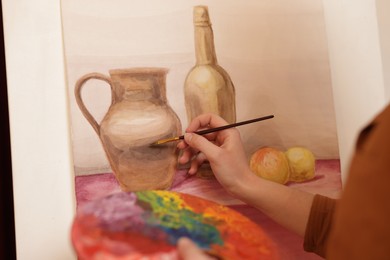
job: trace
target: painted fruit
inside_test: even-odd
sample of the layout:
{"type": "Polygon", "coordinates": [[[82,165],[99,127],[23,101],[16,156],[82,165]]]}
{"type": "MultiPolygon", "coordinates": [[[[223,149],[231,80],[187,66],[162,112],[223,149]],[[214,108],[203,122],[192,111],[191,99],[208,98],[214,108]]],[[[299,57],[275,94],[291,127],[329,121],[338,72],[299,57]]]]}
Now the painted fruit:
{"type": "Polygon", "coordinates": [[[290,169],[290,181],[297,182],[302,182],[314,178],[315,174],[315,158],[312,152],[306,148],[302,147],[290,147],[285,153],[288,160],[289,165],[290,169]]]}
{"type": "Polygon", "coordinates": [[[254,153],[252,155],[250,159],[250,169],[257,175],[265,179],[279,183],[284,184],[289,180],[289,174],[290,176],[288,161],[285,153],[275,148],[269,147],[264,147],[259,149],[254,153]]]}

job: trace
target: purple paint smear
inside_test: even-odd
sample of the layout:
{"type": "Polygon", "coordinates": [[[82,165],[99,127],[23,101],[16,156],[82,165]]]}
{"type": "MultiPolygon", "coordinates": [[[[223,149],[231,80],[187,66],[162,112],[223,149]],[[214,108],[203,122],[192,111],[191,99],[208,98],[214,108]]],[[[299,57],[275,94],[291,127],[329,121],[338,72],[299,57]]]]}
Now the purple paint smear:
{"type": "Polygon", "coordinates": [[[94,201],[90,203],[84,205],[80,210],[82,214],[90,215],[94,215],[100,221],[100,225],[106,229],[113,231],[122,231],[128,228],[135,231],[140,231],[143,229],[145,224],[143,216],[144,211],[141,207],[136,204],[137,198],[134,193],[118,193],[113,196],[108,196],[102,199],[94,201]]]}

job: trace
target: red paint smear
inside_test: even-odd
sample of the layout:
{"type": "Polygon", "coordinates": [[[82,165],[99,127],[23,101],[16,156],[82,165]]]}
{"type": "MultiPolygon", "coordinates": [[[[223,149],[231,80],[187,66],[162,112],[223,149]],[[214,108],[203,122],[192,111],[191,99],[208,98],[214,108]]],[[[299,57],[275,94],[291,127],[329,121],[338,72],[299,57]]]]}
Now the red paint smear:
{"type": "Polygon", "coordinates": [[[226,207],[207,200],[203,200],[187,194],[180,194],[186,205],[192,208],[194,212],[202,214],[205,217],[209,216],[213,219],[213,223],[217,222],[216,228],[218,229],[224,241],[224,245],[222,246],[216,244],[212,246],[212,250],[221,255],[226,259],[279,259],[277,248],[273,242],[259,226],[239,213],[226,207]]]}
{"type": "Polygon", "coordinates": [[[72,227],[72,241],[79,257],[82,259],[91,259],[98,253],[104,252],[108,255],[119,257],[120,256],[131,255],[137,253],[146,256],[176,250],[174,246],[168,244],[163,240],[154,240],[148,237],[142,236],[142,234],[128,231],[120,232],[109,232],[99,227],[98,219],[91,215],[77,216],[72,227]]]}
{"type": "MultiPolygon", "coordinates": [[[[178,195],[183,201],[184,206],[190,207],[194,212],[203,215],[206,223],[209,216],[210,224],[215,225],[219,231],[224,242],[223,246],[215,244],[210,247],[215,253],[221,256],[225,259],[279,259],[277,248],[272,241],[259,226],[239,213],[231,209],[208,200],[201,199],[191,195],[178,193],[178,195]]],[[[175,247],[166,243],[163,239],[158,240],[154,240],[141,234],[132,232],[128,230],[113,232],[108,231],[99,226],[99,222],[94,215],[83,215],[79,212],[73,223],[72,232],[72,240],[80,259],[92,259],[96,254],[108,256],[115,258],[119,257],[139,255],[140,256],[149,256],[176,251],[175,247]]]]}

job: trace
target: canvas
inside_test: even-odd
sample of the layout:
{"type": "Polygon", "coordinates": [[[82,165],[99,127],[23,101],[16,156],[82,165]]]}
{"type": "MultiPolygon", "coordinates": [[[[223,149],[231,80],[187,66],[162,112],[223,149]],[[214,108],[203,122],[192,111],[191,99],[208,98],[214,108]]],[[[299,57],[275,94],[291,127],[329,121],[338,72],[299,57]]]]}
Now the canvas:
{"type": "MultiPolygon", "coordinates": [[[[270,146],[284,151],[293,146],[303,146],[312,151],[316,158],[316,178],[309,182],[287,184],[309,191],[336,197],[341,188],[338,145],[322,1],[303,0],[291,2],[286,0],[268,1],[206,1],[152,0],[146,4],[142,1],[81,1],[70,0],[62,2],[61,6],[70,114],[77,203],[80,206],[90,201],[121,190],[122,186],[113,172],[113,167],[100,133],[95,129],[103,126],[108,112],[113,103],[114,89],[110,83],[117,71],[151,68],[166,69],[166,76],[160,80],[159,97],[169,109],[173,123],[152,125],[151,116],[145,116],[145,106],[137,119],[143,129],[132,133],[132,137],[165,126],[170,126],[159,133],[162,138],[170,131],[172,135],[179,134],[187,125],[189,120],[187,115],[184,84],[188,74],[195,63],[193,7],[200,4],[207,6],[212,24],[217,59],[219,64],[229,75],[235,87],[236,120],[240,121],[271,114],[276,117],[271,120],[245,126],[239,128],[248,157],[263,146],[270,146]],[[78,82],[91,73],[99,74],[100,80],[92,77],[86,81],[79,93],[83,103],[93,120],[88,120],[77,102],[75,91],[78,82]]],[[[187,178],[184,170],[176,170],[165,189],[196,195],[237,209],[254,219],[282,246],[282,253],[315,258],[302,252],[300,238],[279,227],[260,213],[228,195],[214,179],[187,178]]],[[[146,153],[131,152],[125,162],[139,155],[138,160],[150,160],[151,149],[146,153]]],[[[147,182],[155,179],[142,175],[142,168],[138,168],[138,174],[135,178],[147,182]]],[[[125,82],[133,81],[129,75],[125,82]]],[[[136,114],[128,113],[129,118],[136,114]]]]}

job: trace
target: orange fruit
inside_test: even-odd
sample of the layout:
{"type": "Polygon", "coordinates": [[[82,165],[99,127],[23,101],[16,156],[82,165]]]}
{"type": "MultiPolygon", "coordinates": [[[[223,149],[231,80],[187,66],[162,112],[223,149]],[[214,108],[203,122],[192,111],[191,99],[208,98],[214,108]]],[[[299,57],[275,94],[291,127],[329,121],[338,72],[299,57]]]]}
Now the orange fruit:
{"type": "Polygon", "coordinates": [[[250,164],[250,169],[258,176],[268,180],[283,184],[285,184],[289,179],[290,172],[287,158],[285,153],[275,148],[269,147],[264,147],[259,149],[255,152],[251,156],[249,164],[250,164]]]}

